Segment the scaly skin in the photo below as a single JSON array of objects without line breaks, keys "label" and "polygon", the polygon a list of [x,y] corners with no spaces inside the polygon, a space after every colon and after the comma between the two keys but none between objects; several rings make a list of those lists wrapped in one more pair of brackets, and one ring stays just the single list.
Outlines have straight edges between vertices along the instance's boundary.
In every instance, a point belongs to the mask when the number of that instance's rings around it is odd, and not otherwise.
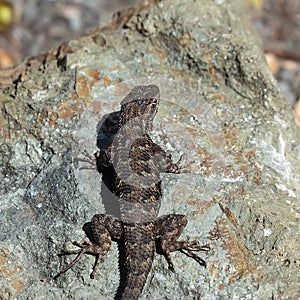
[{"label": "scaly skin", "polygon": [[121,283],[116,295],[115,299],[137,299],[142,292],[152,265],[156,249],[165,256],[170,270],[174,272],[174,268],[171,258],[170,253],[174,251],[180,251],[193,258],[201,265],[206,266],[206,262],[192,251],[200,251],[207,252],[210,248],[206,245],[200,247],[196,241],[189,242],[185,240],[177,241],[187,222],[185,215],[173,214],[157,218],[161,202],[162,194],[160,172],[181,173],[178,164],[172,162],[172,157],[166,153],[163,149],[152,141],[149,135],[152,129],[153,120],[159,104],[159,88],[153,84],[148,86],[135,86],[121,103],[121,110],[118,122],[118,129],[111,144],[107,147],[96,153],[97,170],[103,175],[103,183],[115,198],[118,205],[119,213],[118,217],[110,215],[100,214],[93,216],[91,223],[91,227],[94,243],[85,242],[81,244],[73,242],[80,249],[72,251],[65,251],[60,255],[77,254],[76,258],[55,277],[58,277],[69,269],[81,258],[84,253],[96,255],[96,259],[91,278],[94,278],[98,265],[102,258],[108,251],[113,240],[121,242],[125,247],[124,272],[124,282]]}]

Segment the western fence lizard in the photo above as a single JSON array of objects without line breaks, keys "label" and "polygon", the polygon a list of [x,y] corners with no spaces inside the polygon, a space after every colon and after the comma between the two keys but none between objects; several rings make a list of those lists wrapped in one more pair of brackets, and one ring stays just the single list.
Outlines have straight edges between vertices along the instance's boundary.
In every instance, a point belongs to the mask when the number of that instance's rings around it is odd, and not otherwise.
[{"label": "western fence lizard", "polygon": [[149,135],[152,129],[153,121],[157,111],[160,97],[159,88],[155,85],[135,86],[121,103],[121,110],[118,121],[117,131],[111,144],[106,149],[95,152],[97,168],[102,175],[103,181],[111,193],[116,197],[119,208],[119,217],[105,214],[95,214],[91,221],[91,229],[93,237],[93,243],[86,242],[82,243],[73,242],[80,249],[71,251],[65,251],[60,255],[77,254],[75,259],[55,277],[59,276],[64,273],[80,260],[83,254],[91,254],[97,257],[90,277],[94,278],[98,266],[103,257],[109,250],[113,239],[124,245],[124,259],[123,266],[124,278],[115,297],[117,299],[137,299],[142,292],[154,258],[155,251],[165,256],[169,269],[174,272],[174,266],[171,259],[170,252],[179,251],[194,259],[202,266],[206,266],[206,262],[192,251],[201,251],[206,252],[210,249],[208,245],[200,246],[197,241],[177,240],[187,224],[186,216],[181,214],[172,214],[158,217],[159,210],[161,203],[162,193],[160,173],[164,172],[173,173],[180,173],[181,169],[178,163],[173,163],[171,155],[167,155],[163,149],[152,141]]}]

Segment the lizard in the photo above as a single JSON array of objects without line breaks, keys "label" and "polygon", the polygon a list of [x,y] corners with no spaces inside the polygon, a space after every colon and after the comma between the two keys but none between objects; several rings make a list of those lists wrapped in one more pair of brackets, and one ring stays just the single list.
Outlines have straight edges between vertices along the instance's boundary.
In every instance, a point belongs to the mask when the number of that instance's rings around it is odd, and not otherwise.
[{"label": "lizard", "polygon": [[113,240],[123,244],[125,255],[123,269],[125,282],[121,282],[114,299],[138,299],[142,292],[151,269],[155,252],[162,254],[166,259],[170,271],[175,272],[170,253],[174,251],[179,251],[194,259],[201,265],[205,267],[207,262],[193,252],[198,251],[208,252],[210,248],[206,245],[200,246],[198,241],[178,240],[187,223],[187,217],[182,214],[171,214],[158,217],[162,196],[162,190],[160,174],[164,172],[179,174],[182,170],[178,162],[174,163],[171,154],[167,154],[161,147],[152,141],[150,135],[153,125],[153,120],[157,112],[160,98],[159,88],[155,85],[140,85],[134,87],[121,103],[121,109],[117,125],[117,131],[111,144],[106,149],[95,152],[97,169],[102,175],[102,179],[109,190],[116,198],[119,208],[119,216],[104,214],[97,214],[93,216],[91,221],[92,243],[86,241],[82,243],[73,242],[79,249],[63,251],[60,255],[78,254],[73,261],[58,273],[55,278],[64,273],[76,264],[84,254],[91,254],[95,256],[95,263],[90,277],[94,278],[98,267],[103,257],[109,250]]}]

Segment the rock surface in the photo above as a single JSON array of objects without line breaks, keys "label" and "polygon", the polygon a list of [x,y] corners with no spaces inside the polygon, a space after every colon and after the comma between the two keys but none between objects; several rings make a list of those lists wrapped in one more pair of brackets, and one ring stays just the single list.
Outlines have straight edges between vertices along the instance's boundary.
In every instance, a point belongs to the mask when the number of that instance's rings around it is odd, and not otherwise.
[{"label": "rock surface", "polygon": [[164,197],[160,215],[177,212],[186,214],[189,222],[183,236],[211,245],[211,251],[205,258],[209,266],[205,269],[180,253],[173,254],[176,274],[169,272],[163,258],[157,255],[141,299],[298,299],[300,294],[299,279],[300,269],[299,190],[300,134],[293,122],[293,113],[280,93],[267,67],[257,39],[237,0],[195,1],[161,1],[150,1],[117,14],[112,22],[105,27],[94,29],[89,36],[67,42],[59,48],[39,57],[29,59],[12,69],[1,71],[1,160],[0,269],[2,274],[0,285],[0,299],[113,299],[119,282],[117,245],[113,246],[104,259],[95,280],[88,278],[94,258],[86,256],[72,269],[55,281],[51,278],[71,259],[56,257],[63,248],[72,248],[70,241],[87,239],[82,227],[96,213],[104,213],[103,200],[100,196],[101,176],[93,169],[81,169],[88,164],[82,161],[84,150],[91,154],[97,149],[97,130],[105,115],[118,110],[120,101],[135,84],[157,84],[161,91],[161,104],[156,118],[153,139],[177,158],[184,154],[184,164],[188,165],[188,173],[163,176]]}]

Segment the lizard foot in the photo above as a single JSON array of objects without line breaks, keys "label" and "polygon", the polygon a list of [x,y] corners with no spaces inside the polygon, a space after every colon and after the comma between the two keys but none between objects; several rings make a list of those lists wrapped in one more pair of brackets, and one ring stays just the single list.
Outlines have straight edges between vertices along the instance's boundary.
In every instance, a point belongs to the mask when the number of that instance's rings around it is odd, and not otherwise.
[{"label": "lizard foot", "polygon": [[78,169],[81,170],[96,170],[96,157],[95,159],[96,154],[96,152],[94,156],[93,156],[89,154],[87,150],[84,150],[80,153],[85,157],[76,157],[74,160],[75,164],[76,163],[80,162],[87,163],[87,165],[82,166]]},{"label": "lizard foot", "polygon": [[179,251],[190,257],[194,259],[201,265],[205,267],[206,267],[206,262],[200,257],[194,253],[192,252],[195,251],[209,252],[210,248],[208,244],[206,244],[202,246],[201,247],[197,241],[192,241],[194,242],[189,242],[185,243]]},{"label": "lizard foot", "polygon": [[207,252],[211,249],[210,248],[208,244],[202,246],[201,247],[197,241],[190,242],[186,241],[184,241],[181,248],[177,250],[179,250],[182,254],[183,253],[187,256],[192,258],[202,266],[206,268],[206,264],[205,260],[200,257],[201,256],[196,255],[193,251],[198,251]]},{"label": "lizard foot", "polygon": [[75,245],[81,249],[73,250],[67,250],[57,255],[60,256],[69,255],[73,254],[77,254],[77,255],[73,261],[63,269],[56,275],[55,274],[54,279],[58,278],[61,275],[67,271],[71,268],[82,258],[83,254],[88,254],[93,255],[96,257],[92,272],[90,275],[90,278],[94,278],[97,268],[104,254],[108,251],[109,247],[103,248],[96,244],[92,244],[86,241],[82,242],[84,243],[74,242],[73,241],[73,245]]},{"label": "lizard foot", "polygon": [[[184,155],[182,154],[179,159],[176,163],[170,163],[170,164],[167,170],[168,173],[180,174],[181,173],[188,173],[191,171],[187,170],[186,169],[186,168],[193,164],[196,161],[192,161],[185,165],[180,165],[183,157]],[[172,156],[170,153],[168,156],[169,161],[172,162]]]},{"label": "lizard foot", "polygon": [[169,270],[171,270],[174,274],[175,272],[174,266],[173,264],[170,253],[174,251],[178,251],[195,260],[201,265],[205,267],[206,267],[206,262],[200,257],[193,252],[197,251],[207,252],[211,249],[210,248],[208,244],[204,245],[201,246],[197,241],[190,242],[186,241],[173,241],[173,243],[167,244],[163,242],[163,243],[159,245],[159,253],[163,254],[167,261]]}]

